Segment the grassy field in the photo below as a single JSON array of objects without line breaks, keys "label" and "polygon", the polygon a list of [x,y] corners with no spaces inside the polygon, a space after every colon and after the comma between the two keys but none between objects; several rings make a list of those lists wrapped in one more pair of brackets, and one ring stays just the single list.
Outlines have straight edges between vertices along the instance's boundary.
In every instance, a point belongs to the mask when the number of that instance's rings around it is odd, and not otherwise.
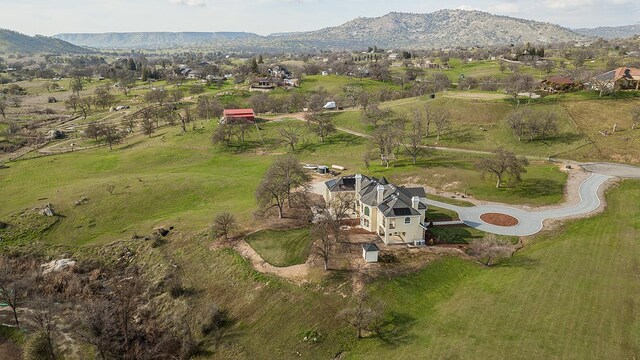
[{"label": "grassy field", "polygon": [[[567,154],[579,158],[587,158],[591,155],[610,161],[623,162],[635,164],[640,164],[640,129],[631,130],[631,109],[640,107],[640,99],[628,99],[624,100],[612,99],[602,99],[586,101],[567,101],[562,104],[581,130],[588,138],[593,145],[585,148],[578,149]],[[613,131],[614,124],[618,125],[617,132],[604,137],[600,132]]]},{"label": "grassy field", "polygon": [[275,266],[282,267],[305,263],[311,251],[312,241],[309,228],[301,228],[281,231],[275,230],[263,230],[248,236],[245,239],[267,262]]},{"label": "grassy field", "polygon": [[533,244],[523,249],[513,258],[493,268],[485,268],[453,258],[433,263],[417,274],[378,282],[370,286],[373,294],[388,304],[397,328],[390,329],[387,338],[360,341],[350,358],[357,359],[390,358],[394,359],[445,358],[467,359],[488,358],[532,359],[566,358],[579,359],[598,359],[602,358],[631,359],[640,352],[640,310],[638,296],[640,285],[637,280],[638,266],[636,255],[640,249],[637,239],[640,228],[640,210],[636,205],[640,198],[640,183],[627,181],[607,194],[608,208],[604,215],[568,223],[559,233],[540,235]]},{"label": "grassy field", "polygon": [[360,85],[364,90],[372,92],[384,88],[400,90],[400,87],[389,82],[387,83],[369,79],[360,79],[346,76],[334,75],[323,76],[319,75],[313,75],[311,76],[306,76],[300,84],[300,90],[306,92],[314,92],[319,90],[322,88],[330,93],[340,93],[344,87],[350,84]]},{"label": "grassy field", "polygon": [[[539,110],[552,112],[558,115],[559,132],[556,136],[541,140],[530,141],[525,140],[519,141],[512,133],[506,122],[507,115],[513,110],[513,106],[506,100],[495,100],[491,101],[471,99],[441,97],[434,100],[428,100],[424,98],[410,98],[386,102],[381,107],[393,111],[394,116],[411,119],[414,109],[422,110],[426,104],[434,108],[447,111],[450,115],[451,126],[443,134],[440,141],[436,141],[435,127],[432,123],[431,136],[425,140],[425,144],[473,150],[490,151],[498,147],[502,147],[523,155],[537,156],[545,158],[579,148],[593,149],[587,138],[573,122],[565,107],[555,102],[550,103],[532,104],[531,107]],[[371,125],[365,125],[361,120],[361,111],[346,111],[331,114],[336,126],[368,134],[373,133],[374,129]]]}]

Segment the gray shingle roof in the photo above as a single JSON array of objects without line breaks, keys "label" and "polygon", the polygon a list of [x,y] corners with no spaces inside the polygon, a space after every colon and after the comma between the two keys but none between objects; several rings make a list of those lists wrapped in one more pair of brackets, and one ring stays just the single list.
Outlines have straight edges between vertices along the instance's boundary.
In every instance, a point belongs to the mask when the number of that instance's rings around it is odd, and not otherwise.
[{"label": "gray shingle roof", "polygon": [[379,249],[376,244],[370,243],[364,243],[366,244],[362,244],[362,248],[366,251],[368,252],[373,251],[379,251]]}]

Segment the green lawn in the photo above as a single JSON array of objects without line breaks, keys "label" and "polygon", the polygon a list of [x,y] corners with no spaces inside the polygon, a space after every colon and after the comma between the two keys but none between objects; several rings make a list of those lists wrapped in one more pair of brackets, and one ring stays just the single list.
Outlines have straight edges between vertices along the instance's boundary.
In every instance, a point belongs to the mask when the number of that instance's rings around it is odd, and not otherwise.
[{"label": "green lawn", "polygon": [[371,339],[360,341],[350,358],[357,359],[391,358],[396,359],[450,358],[463,359],[494,358],[531,359],[569,358],[574,359],[629,359],[640,353],[640,284],[637,280],[640,224],[640,182],[627,181],[607,194],[608,207],[604,214],[588,219],[570,222],[558,232],[539,235],[535,242],[517,253],[515,257],[491,269],[450,257],[431,264],[417,274],[376,282],[369,288],[374,296],[384,300],[395,320],[396,329],[390,329],[383,340]]},{"label": "green lawn", "polygon": [[321,75],[305,76],[300,85],[300,90],[306,92],[314,92],[319,90],[322,88],[330,93],[335,94],[340,93],[345,86],[352,84],[361,86],[364,90],[372,92],[374,91],[378,91],[384,88],[400,90],[400,87],[389,82],[384,82],[368,79],[360,79],[346,76],[336,75],[321,76]]},{"label": "green lawn", "polygon": [[[427,221],[439,221],[458,220],[459,218],[458,214],[453,211],[430,205],[428,208],[426,218],[427,216]],[[431,200],[432,198],[430,195],[429,197]]]},{"label": "green lawn", "polygon": [[275,266],[282,267],[305,263],[310,254],[312,242],[309,228],[296,229],[280,231],[278,230],[263,230],[250,235],[245,238],[248,243],[269,263]]}]

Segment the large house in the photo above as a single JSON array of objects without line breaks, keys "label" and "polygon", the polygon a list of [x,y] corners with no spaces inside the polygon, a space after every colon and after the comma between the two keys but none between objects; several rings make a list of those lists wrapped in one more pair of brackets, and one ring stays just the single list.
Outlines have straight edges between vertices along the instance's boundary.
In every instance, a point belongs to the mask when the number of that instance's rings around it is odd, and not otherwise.
[{"label": "large house", "polygon": [[624,67],[621,67],[597,76],[594,79],[594,83],[590,86],[595,90],[601,90],[600,87],[611,90],[615,89],[630,90],[640,90],[640,69]]},{"label": "large house", "polygon": [[404,187],[391,184],[384,178],[378,179],[358,174],[342,177],[327,181],[324,197],[327,204],[339,196],[352,202],[354,211],[360,219],[360,226],[368,231],[376,233],[387,244],[399,243],[422,244],[425,238],[427,205],[426,204],[426,194],[424,188],[418,187]]}]

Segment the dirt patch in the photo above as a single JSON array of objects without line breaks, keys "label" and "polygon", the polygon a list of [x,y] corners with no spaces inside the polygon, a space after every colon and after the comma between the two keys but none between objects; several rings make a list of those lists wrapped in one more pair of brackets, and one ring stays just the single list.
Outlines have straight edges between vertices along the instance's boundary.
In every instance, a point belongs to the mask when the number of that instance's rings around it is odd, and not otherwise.
[{"label": "dirt patch", "polygon": [[489,224],[499,226],[506,227],[516,226],[519,222],[515,217],[509,215],[498,213],[485,213],[480,216],[481,220]]}]

